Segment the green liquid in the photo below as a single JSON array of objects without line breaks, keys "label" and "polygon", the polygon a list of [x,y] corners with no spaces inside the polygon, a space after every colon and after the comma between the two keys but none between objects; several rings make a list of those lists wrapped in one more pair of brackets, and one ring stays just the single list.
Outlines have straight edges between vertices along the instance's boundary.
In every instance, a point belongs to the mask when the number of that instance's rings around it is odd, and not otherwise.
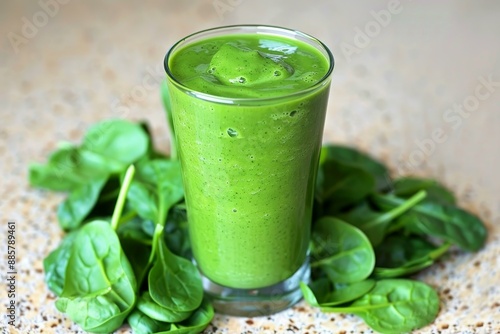
[{"label": "green liquid", "polygon": [[299,93],[319,82],[328,73],[328,60],[318,51],[308,44],[287,38],[253,34],[249,35],[231,35],[203,40],[187,46],[174,53],[169,62],[169,66],[175,79],[193,91],[229,98],[280,98],[251,103],[225,104],[198,98],[169,80],[169,88],[179,156],[182,165],[191,240],[194,256],[203,274],[218,284],[234,288],[258,288],[272,285],[290,277],[304,262],[308,248],[314,186],[328,96],[328,83],[304,93]]}]

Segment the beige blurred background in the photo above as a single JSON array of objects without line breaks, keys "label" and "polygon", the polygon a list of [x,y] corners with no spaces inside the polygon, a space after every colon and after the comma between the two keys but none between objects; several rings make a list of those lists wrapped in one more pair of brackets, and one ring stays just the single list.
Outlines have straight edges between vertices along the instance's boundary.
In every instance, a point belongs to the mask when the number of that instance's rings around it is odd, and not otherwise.
[{"label": "beige blurred background", "polygon": [[[54,209],[62,197],[30,190],[26,182],[29,161],[43,161],[58,141],[78,141],[89,125],[102,119],[113,117],[146,120],[153,125],[156,145],[167,152],[169,146],[166,123],[159,97],[159,84],[163,78],[163,58],[169,46],[186,35],[213,26],[247,23],[273,24],[301,30],[317,37],[330,47],[336,59],[324,140],[342,142],[364,149],[389,164],[395,175],[417,174],[438,178],[459,194],[461,203],[485,219],[492,232],[490,244],[483,254],[490,266],[475,268],[484,276],[498,265],[500,210],[500,1],[380,1],[218,0],[108,1],[43,0],[39,1],[1,1],[0,6],[0,163],[0,210],[2,218],[19,220],[23,233],[19,247],[26,247],[19,264],[33,283],[19,287],[28,294],[48,294],[41,279],[41,258],[59,242],[60,233],[55,222]],[[491,276],[483,290],[460,292],[474,297],[478,312],[487,318],[491,313],[490,303],[482,300],[484,293],[500,300]],[[445,274],[458,287],[461,279],[477,280],[467,265],[460,261]],[[461,319],[471,326],[477,322],[468,312],[454,310],[452,305],[444,305],[444,314],[435,327],[446,319]],[[35,304],[36,313],[28,313],[22,329],[40,321],[38,305],[45,304],[45,297],[26,299],[22,305]],[[218,324],[223,327],[233,321],[221,317]],[[44,312],[58,318],[51,304]],[[356,320],[348,319],[347,324],[357,324]],[[458,270],[458,278],[452,276],[453,270]]]}]

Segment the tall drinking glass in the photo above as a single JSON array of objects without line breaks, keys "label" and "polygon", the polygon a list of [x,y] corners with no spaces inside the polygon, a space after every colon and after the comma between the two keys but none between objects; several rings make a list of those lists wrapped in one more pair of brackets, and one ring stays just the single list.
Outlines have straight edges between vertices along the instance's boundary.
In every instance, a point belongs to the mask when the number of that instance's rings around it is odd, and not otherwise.
[{"label": "tall drinking glass", "polygon": [[299,282],[309,280],[308,250],[314,190],[331,77],[334,63],[332,54],[325,45],[313,37],[297,31],[271,26],[247,25],[221,27],[199,32],[182,39],[169,50],[165,59],[171,113],[177,146],[177,153],[181,163],[193,256],[202,276],[205,291],[211,298],[217,311],[233,315],[252,316],[270,314],[291,306],[301,298]]}]

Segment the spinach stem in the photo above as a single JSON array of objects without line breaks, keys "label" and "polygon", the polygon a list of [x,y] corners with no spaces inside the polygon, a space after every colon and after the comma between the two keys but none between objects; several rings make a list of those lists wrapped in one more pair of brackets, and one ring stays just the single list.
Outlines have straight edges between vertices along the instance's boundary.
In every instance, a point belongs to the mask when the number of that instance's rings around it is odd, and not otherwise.
[{"label": "spinach stem", "polygon": [[393,219],[399,216],[423,200],[427,195],[426,190],[420,190],[420,191],[396,207],[385,213],[379,216],[367,224],[375,224],[385,222]]},{"label": "spinach stem", "polygon": [[111,227],[116,231],[123,209],[128,191],[133,178],[135,173],[135,169],[134,165],[130,165],[127,169],[118,197],[113,213],[111,221]]},{"label": "spinach stem", "polygon": [[155,254],[156,254],[158,247],[159,238],[163,235],[162,234],[164,227],[162,224],[156,224],[155,230],[153,234],[152,248],[148,262],[148,266],[153,262]]},{"label": "spinach stem", "polygon": [[342,254],[337,254],[335,255],[326,257],[313,262],[311,262],[310,267],[313,268],[323,265],[329,265],[331,261],[337,259],[342,256],[340,255]]},{"label": "spinach stem", "polygon": [[447,242],[445,243],[433,251],[429,253],[429,257],[434,260],[440,257],[446,253],[451,246],[451,243]]}]

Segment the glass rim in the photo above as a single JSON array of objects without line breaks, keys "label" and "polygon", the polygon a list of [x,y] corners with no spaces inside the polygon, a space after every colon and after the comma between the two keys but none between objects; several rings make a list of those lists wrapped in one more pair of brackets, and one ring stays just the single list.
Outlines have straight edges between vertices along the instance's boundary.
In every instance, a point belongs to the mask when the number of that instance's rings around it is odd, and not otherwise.
[{"label": "glass rim", "polygon": [[[294,96],[300,96],[312,92],[329,83],[334,67],[334,56],[328,47],[320,40],[311,35],[298,30],[291,29],[278,26],[259,24],[239,24],[235,25],[228,25],[215,27],[198,31],[188,35],[179,40],[169,48],[164,59],[164,66],[168,79],[186,93],[200,99],[212,102],[227,104],[252,104],[256,102],[270,101],[284,99],[288,99]],[[205,93],[190,88],[183,84],[175,77],[170,69],[169,60],[178,48],[184,43],[195,37],[209,33],[234,29],[236,28],[251,29],[257,33],[259,29],[264,30],[268,29],[267,33],[276,32],[272,35],[282,36],[286,33],[302,37],[304,42],[312,42],[318,45],[313,45],[309,44],[319,50],[325,57],[328,61],[328,69],[324,76],[312,85],[303,89],[286,94],[270,97],[228,97]],[[266,32],[262,31],[264,35]]]}]

